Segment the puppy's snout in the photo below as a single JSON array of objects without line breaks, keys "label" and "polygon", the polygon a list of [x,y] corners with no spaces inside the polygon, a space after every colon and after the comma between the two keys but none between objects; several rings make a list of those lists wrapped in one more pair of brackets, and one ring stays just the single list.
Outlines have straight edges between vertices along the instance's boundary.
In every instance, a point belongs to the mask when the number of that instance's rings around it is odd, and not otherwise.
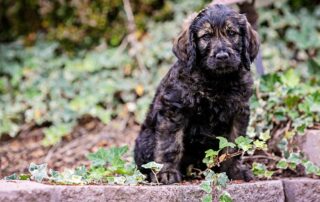
[{"label": "puppy's snout", "polygon": [[228,59],[229,58],[229,54],[228,53],[224,51],[221,51],[219,52],[215,55],[215,58],[218,60],[224,61]]}]

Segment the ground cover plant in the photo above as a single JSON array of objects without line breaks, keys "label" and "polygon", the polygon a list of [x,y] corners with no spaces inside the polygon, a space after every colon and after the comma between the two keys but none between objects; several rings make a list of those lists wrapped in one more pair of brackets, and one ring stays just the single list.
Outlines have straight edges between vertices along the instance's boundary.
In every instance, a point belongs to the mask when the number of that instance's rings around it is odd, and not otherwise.
[{"label": "ground cover plant", "polygon": [[[138,44],[134,47],[124,32],[122,40],[113,45],[101,43],[98,47],[93,46],[89,49],[70,50],[70,46],[64,47],[60,40],[48,40],[48,34],[35,34],[35,38],[22,37],[12,42],[0,44],[0,137],[16,139],[25,126],[43,127],[44,138],[40,142],[45,147],[54,147],[79,125],[79,119],[84,116],[94,117],[104,124],[111,124],[116,119],[129,119],[136,124],[142,121],[160,78],[165,74],[174,59],[171,49],[172,45],[171,40],[178,32],[182,21],[191,11],[200,9],[205,2],[175,1],[169,3],[170,16],[160,19],[156,15],[144,23],[144,28],[136,30]],[[230,196],[222,190],[228,181],[224,173],[214,173],[212,169],[224,160],[240,155],[242,160],[251,166],[253,172],[258,179],[270,179],[282,176],[295,176],[306,175],[317,178],[320,174],[320,168],[305,157],[296,143],[296,139],[304,134],[307,129],[319,129],[320,115],[320,44],[318,39],[320,35],[320,6],[308,8],[299,5],[299,1],[277,2],[268,7],[259,9],[259,32],[262,42],[263,61],[267,74],[261,77],[255,76],[255,93],[251,100],[251,119],[247,137],[242,137],[231,143],[220,137],[220,151],[208,150],[204,155],[204,161],[209,169],[202,171],[194,171],[189,174],[195,178],[202,177],[203,181],[199,185],[207,193],[203,201],[211,201],[211,193],[216,192],[221,201],[230,201]],[[124,146],[97,149],[85,156],[90,165],[67,169],[61,168],[57,171],[47,168],[46,164],[32,163],[24,174],[11,174],[5,179],[30,179],[60,184],[85,184],[100,183],[130,185],[145,184],[145,177],[136,169],[131,157],[131,148]],[[152,170],[155,174],[161,169],[161,165],[151,162],[145,167]],[[235,153],[222,153],[226,147],[238,148]],[[139,65],[137,54],[143,62]],[[214,184],[217,190],[211,190]]]}]

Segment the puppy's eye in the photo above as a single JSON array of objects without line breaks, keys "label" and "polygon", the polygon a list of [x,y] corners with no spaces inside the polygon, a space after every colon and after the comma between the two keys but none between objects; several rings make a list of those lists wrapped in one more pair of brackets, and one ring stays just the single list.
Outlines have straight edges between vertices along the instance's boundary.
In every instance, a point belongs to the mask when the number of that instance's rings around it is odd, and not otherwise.
[{"label": "puppy's eye", "polygon": [[207,41],[211,39],[212,38],[212,34],[208,33],[209,34],[203,34],[205,35],[201,36],[201,38]]},{"label": "puppy's eye", "polygon": [[227,30],[227,32],[228,36],[233,37],[238,33],[232,30]]}]

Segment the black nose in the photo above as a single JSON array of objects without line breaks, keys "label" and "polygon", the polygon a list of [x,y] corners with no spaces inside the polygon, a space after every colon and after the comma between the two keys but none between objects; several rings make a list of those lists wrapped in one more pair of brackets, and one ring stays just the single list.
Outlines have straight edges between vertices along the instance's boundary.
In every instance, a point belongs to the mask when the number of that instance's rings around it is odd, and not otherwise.
[{"label": "black nose", "polygon": [[225,60],[229,58],[229,54],[227,52],[221,51],[217,53],[215,57],[216,57],[217,60]]}]

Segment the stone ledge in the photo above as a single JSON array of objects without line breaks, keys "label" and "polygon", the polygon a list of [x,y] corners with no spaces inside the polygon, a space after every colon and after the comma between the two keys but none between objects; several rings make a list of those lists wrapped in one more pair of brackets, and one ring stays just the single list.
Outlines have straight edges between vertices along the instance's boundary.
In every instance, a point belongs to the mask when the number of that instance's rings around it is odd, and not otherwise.
[{"label": "stone ledge", "polygon": [[[151,202],[163,202],[183,201],[187,202],[200,201],[204,193],[197,185],[182,185],[178,186],[174,185],[160,186],[118,186],[98,185],[74,186],[48,185],[27,181],[2,181],[0,183],[0,201],[7,201],[5,202],[17,201],[21,202],[28,201],[50,201],[48,202],[63,201],[71,202],[74,201],[109,201],[114,202],[119,201],[124,202],[128,201]],[[244,201],[248,202],[265,201],[284,201],[284,195],[282,183],[281,181],[276,180],[274,181],[263,181],[251,183],[235,184],[228,185],[227,190],[235,201]]]},{"label": "stone ledge", "polygon": [[284,190],[286,198],[286,202],[315,202],[320,201],[320,180],[311,179],[307,178],[295,178],[293,179],[284,179],[283,182]]}]

